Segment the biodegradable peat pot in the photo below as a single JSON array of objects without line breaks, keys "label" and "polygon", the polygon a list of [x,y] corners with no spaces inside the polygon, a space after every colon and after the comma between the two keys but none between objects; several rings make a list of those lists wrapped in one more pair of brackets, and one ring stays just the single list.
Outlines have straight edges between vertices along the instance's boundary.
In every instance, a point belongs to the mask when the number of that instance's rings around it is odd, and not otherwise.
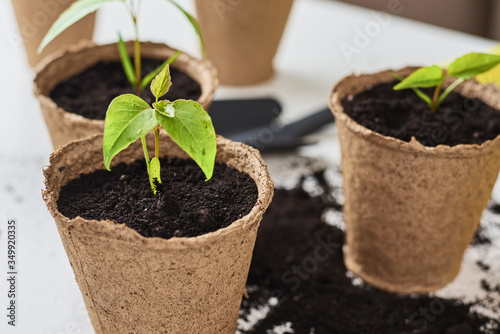
[{"label": "biodegradable peat pot", "polygon": [[231,85],[252,85],[269,79],[273,73],[273,59],[276,53],[294,0],[285,0],[269,1],[263,0],[241,1],[231,1],[224,3],[218,0],[196,0],[197,15],[206,46],[207,57],[213,62],[217,69],[222,84]]},{"label": "biodegradable peat pot", "polygon": [[94,33],[95,13],[90,14],[67,29],[56,38],[38,55],[37,50],[42,40],[49,29],[62,12],[68,8],[74,1],[43,1],[21,0],[11,0],[12,4],[30,65],[34,67],[43,59],[47,56],[61,49],[66,46],[79,42],[81,40],[91,40]]},{"label": "biodegradable peat pot", "polygon": [[[81,43],[81,44],[50,56],[39,66],[34,82],[34,93],[40,103],[42,112],[55,149],[69,142],[104,132],[104,120],[93,120],[64,110],[56,105],[49,95],[56,85],[79,73],[101,61],[119,60],[119,53],[116,44],[98,45],[91,43]],[[211,104],[218,84],[217,73],[210,61],[196,59],[182,52],[172,66],[186,73],[201,85],[201,97],[196,101],[207,109]],[[142,56],[156,59],[165,60],[174,55],[178,51],[163,44],[145,42],[141,44]],[[128,41],[127,46],[131,55],[133,51],[133,43]]]},{"label": "biodegradable peat pot", "polygon": [[[73,269],[96,333],[235,333],[240,305],[245,286],[257,232],[262,216],[271,201],[273,193],[273,182],[258,151],[248,146],[219,137],[217,141],[218,146],[217,161],[246,173],[256,182],[259,198],[249,214],[226,227],[197,237],[164,239],[158,238],[146,238],[126,226],[107,221],[85,220],[81,218],[69,219],[58,211],[57,202],[61,188],[71,180],[83,174],[104,168],[102,159],[102,135],[97,135],[90,138],[70,143],[52,154],[49,165],[44,172],[46,188],[42,194],[50,212],[53,216]],[[139,141],[115,157],[112,166],[122,162],[128,163],[144,157]],[[162,133],[161,156],[189,158],[166,134]]]},{"label": "biodegradable peat pot", "polygon": [[[350,76],[342,80],[333,90],[329,103],[336,120],[342,156],[343,185],[345,196],[346,245],[345,260],[348,269],[372,285],[388,291],[402,293],[427,292],[437,290],[452,281],[459,272],[463,255],[474,235],[491,195],[500,168],[500,136],[481,145],[467,145],[426,147],[415,140],[407,142],[377,133],[359,124],[345,114],[341,102],[346,97],[357,94],[379,84],[395,81],[388,71],[369,75]],[[495,86],[485,86],[469,80],[455,90],[467,97],[476,97],[496,109],[500,109],[500,90]],[[415,68],[406,68],[397,72],[402,76],[410,74]]]}]

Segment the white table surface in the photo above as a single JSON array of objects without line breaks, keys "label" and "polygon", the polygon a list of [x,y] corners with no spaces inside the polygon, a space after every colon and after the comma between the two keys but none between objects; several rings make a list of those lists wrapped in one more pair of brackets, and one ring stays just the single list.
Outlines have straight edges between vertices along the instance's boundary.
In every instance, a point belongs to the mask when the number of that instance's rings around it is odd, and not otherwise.
[{"label": "white table surface", "polygon": [[[2,117],[0,124],[0,280],[0,333],[53,334],[93,334],[81,296],[52,218],[46,209],[41,197],[41,190],[43,186],[42,168],[47,162],[52,149],[38,103],[32,93],[33,71],[28,67],[23,47],[11,42],[19,34],[9,0],[0,0],[0,61]],[[352,72],[360,73],[404,66],[435,63],[473,51],[485,50],[494,45],[493,41],[395,17],[372,38],[370,43],[348,62],[338,46],[343,42],[354,45],[355,28],[363,29],[374,21],[371,11],[331,1],[321,0],[296,0],[275,62],[277,75],[266,84],[245,88],[222,87],[215,98],[258,96],[275,96],[284,106],[284,120],[292,120],[324,107],[332,87],[338,80]],[[194,34],[182,16],[163,0],[149,0],[144,2],[141,27],[142,39],[162,42],[196,55],[198,51]],[[16,218],[19,224],[18,239],[19,291],[18,306],[18,325],[15,329],[6,325],[5,309],[6,305],[6,223],[9,218]],[[99,12],[94,40],[100,43],[116,41],[116,33],[119,29],[126,39],[132,37],[131,26],[119,4],[109,4]],[[300,154],[318,157],[337,163],[339,158],[334,128],[321,132],[322,141],[315,146],[301,149]],[[193,12],[193,0],[178,1]],[[270,162],[274,156],[268,156]]]}]

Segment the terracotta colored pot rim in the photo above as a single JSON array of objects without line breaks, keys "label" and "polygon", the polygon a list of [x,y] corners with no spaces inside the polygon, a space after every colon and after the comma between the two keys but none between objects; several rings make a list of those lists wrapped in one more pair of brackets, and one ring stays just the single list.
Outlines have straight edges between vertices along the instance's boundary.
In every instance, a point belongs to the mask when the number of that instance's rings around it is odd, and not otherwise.
[{"label": "terracotta colored pot rim", "polygon": [[[217,137],[218,154],[222,151],[228,153],[231,158],[237,160],[237,164],[230,163],[232,167],[241,170],[243,166],[250,165],[258,170],[258,178],[253,177],[258,189],[258,198],[252,210],[245,216],[235,221],[228,226],[213,232],[194,237],[175,237],[168,239],[154,237],[146,238],[124,224],[116,223],[110,220],[99,221],[95,220],[87,220],[80,217],[70,219],[61,214],[57,207],[57,199],[53,192],[55,187],[48,182],[48,176],[59,170],[66,168],[75,168],[75,166],[67,165],[64,160],[64,156],[69,152],[78,150],[81,145],[89,142],[93,144],[97,142],[102,146],[102,135],[95,135],[88,138],[72,142],[60,148],[51,155],[49,165],[44,169],[45,185],[43,192],[43,198],[49,210],[54,218],[62,222],[70,229],[77,229],[98,238],[105,240],[110,238],[127,243],[132,242],[141,242],[146,248],[159,250],[180,249],[208,246],[216,239],[222,236],[231,234],[235,231],[241,229],[249,229],[260,222],[262,216],[272,200],[274,188],[274,182],[270,177],[265,163],[260,155],[259,151],[242,143],[234,142],[220,136]],[[175,154],[171,155],[183,158],[189,158],[186,156]],[[173,142],[167,134],[161,134]],[[217,162],[226,162],[216,157]],[[120,162],[115,160],[111,165],[115,165]],[[96,154],[103,154],[99,149]],[[104,169],[104,167],[93,170]]]},{"label": "terracotta colored pot rim", "polygon": [[[378,84],[392,82],[395,80],[390,73],[397,73],[405,77],[419,67],[406,67],[399,70],[387,70],[371,74],[355,75],[351,75],[341,80],[334,88],[329,99],[329,105],[337,121],[345,123],[350,130],[356,132],[365,139],[394,150],[423,153],[424,154],[440,156],[452,156],[455,158],[469,158],[494,149],[500,149],[500,135],[494,139],[486,141],[480,145],[474,144],[460,144],[455,146],[441,145],[434,147],[425,146],[414,138],[409,142],[404,141],[393,137],[383,135],[367,128],[361,125],[345,114],[341,102],[349,93],[348,91],[359,82],[363,82],[368,78],[373,78],[373,83]],[[457,87],[455,91],[467,97],[473,97],[478,98],[495,109],[500,110],[499,99],[486,98],[490,96],[500,96],[500,88],[493,84],[487,85],[483,85],[472,80],[468,80]],[[356,94],[366,90],[368,87],[360,85],[356,89]],[[473,87],[477,89],[478,85],[482,86],[479,94],[473,91]],[[446,88],[453,81],[447,80],[443,86]]]},{"label": "terracotta colored pot rim", "polygon": [[[69,112],[61,108],[49,97],[50,91],[41,86],[40,81],[45,76],[50,75],[49,66],[55,66],[62,61],[69,55],[79,53],[87,49],[95,48],[97,52],[100,48],[106,48],[110,46],[116,46],[116,43],[99,45],[91,41],[83,40],[75,45],[68,46],[48,56],[39,64],[35,68],[35,76],[33,90],[35,95],[39,101],[44,102],[59,113],[70,117],[75,123],[84,123],[98,125],[104,124],[104,120],[89,119],[78,114]],[[208,106],[214,98],[219,82],[216,69],[212,63],[207,59],[197,59],[185,53],[181,53],[172,66],[187,73],[191,78],[200,84],[202,94],[196,101],[205,106]],[[201,68],[208,73],[212,80],[201,80],[200,76],[194,71],[189,71],[184,68],[186,66],[178,66],[179,63],[185,64],[189,62],[195,62]],[[151,42],[141,42],[142,47],[155,47],[167,49],[173,54],[178,51],[164,44]],[[125,42],[129,48],[133,42]],[[119,61],[119,55],[113,59]],[[67,78],[60,81],[67,80]]]}]

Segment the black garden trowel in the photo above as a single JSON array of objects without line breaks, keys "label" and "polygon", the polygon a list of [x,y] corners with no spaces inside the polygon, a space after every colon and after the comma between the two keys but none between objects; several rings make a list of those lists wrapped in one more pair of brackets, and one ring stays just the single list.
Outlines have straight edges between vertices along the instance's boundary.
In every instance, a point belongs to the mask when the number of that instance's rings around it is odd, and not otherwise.
[{"label": "black garden trowel", "polygon": [[275,100],[271,98],[264,98],[262,99],[226,100],[214,101],[209,110],[216,132],[225,137],[235,141],[239,141],[252,146],[262,151],[293,149],[305,145],[312,144],[315,142],[308,140],[303,136],[313,133],[325,125],[334,122],[333,116],[330,110],[326,108],[312,114],[294,122],[287,124],[281,124],[279,117],[282,111],[281,105]]}]

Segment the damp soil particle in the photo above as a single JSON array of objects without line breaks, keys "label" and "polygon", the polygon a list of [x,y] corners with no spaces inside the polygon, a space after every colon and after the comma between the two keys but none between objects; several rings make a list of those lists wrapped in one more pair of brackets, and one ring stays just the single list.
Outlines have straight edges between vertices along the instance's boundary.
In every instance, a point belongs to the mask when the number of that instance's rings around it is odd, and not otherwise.
[{"label": "damp soil particle", "polygon": [[480,226],[479,226],[473,239],[471,242],[471,245],[475,246],[484,245],[491,245],[492,241],[485,235],[482,227]]},{"label": "damp soil particle", "polygon": [[[413,136],[423,145],[433,147],[440,145],[479,144],[497,137],[500,133],[500,111],[491,107],[480,100],[475,98],[467,98],[455,92],[451,93],[443,102],[440,107],[435,113],[431,113],[429,106],[423,101],[411,90],[393,91],[394,82],[378,85],[357,95],[349,96],[342,101],[345,113],[358,123],[380,134],[393,137],[409,142]],[[428,94],[432,94],[432,89],[423,89]]]},{"label": "damp soil particle", "polygon": [[[247,285],[250,298],[243,300],[240,315],[240,323],[252,318],[266,305],[271,309],[267,315],[250,329],[240,326],[239,333],[250,334],[278,333],[271,330],[289,323],[295,334],[392,334],[415,333],[452,334],[484,333],[480,329],[492,320],[482,318],[471,311],[471,305],[464,305],[458,301],[431,297],[426,295],[409,297],[387,293],[365,284],[349,275],[343,261],[344,232],[336,227],[328,225],[321,218],[325,210],[338,210],[341,206],[328,196],[311,197],[301,188],[290,190],[276,190],[273,202],[263,218],[257,239]],[[277,298],[278,302],[268,303],[271,297]],[[293,333],[287,331],[279,333]]]},{"label": "damp soil particle", "polygon": [[492,203],[491,205],[490,203],[489,209],[493,212],[497,214],[500,214],[500,203]]},{"label": "damp soil particle", "polygon": [[[92,66],[80,73],[57,85],[50,94],[50,98],[60,107],[66,111],[77,114],[90,119],[104,120],[108,106],[113,99],[119,95],[134,92],[124,73],[121,63],[117,61],[103,61]],[[171,67],[172,86],[169,91],[162,99],[175,100],[180,99],[197,100],[201,95],[201,88],[199,84],[186,73]],[[142,60],[143,74],[149,73],[162,64],[163,60],[150,59],[146,58]],[[151,92],[148,85],[144,90],[142,97],[150,104],[155,101],[154,97]]]},{"label": "damp soil particle", "polygon": [[154,197],[150,186],[144,160],[139,160],[130,164],[122,163],[112,168],[111,172],[104,170],[98,170],[74,180],[62,188],[57,203],[59,211],[68,218],[82,217],[86,219],[103,220],[107,219],[129,226],[145,237],[159,237],[167,239],[173,237],[194,237],[226,227],[236,220],[248,214],[256,203],[258,195],[256,184],[250,176],[224,164],[216,164],[213,177],[207,182],[201,169],[190,159],[161,159],[161,179],[160,192]]}]

